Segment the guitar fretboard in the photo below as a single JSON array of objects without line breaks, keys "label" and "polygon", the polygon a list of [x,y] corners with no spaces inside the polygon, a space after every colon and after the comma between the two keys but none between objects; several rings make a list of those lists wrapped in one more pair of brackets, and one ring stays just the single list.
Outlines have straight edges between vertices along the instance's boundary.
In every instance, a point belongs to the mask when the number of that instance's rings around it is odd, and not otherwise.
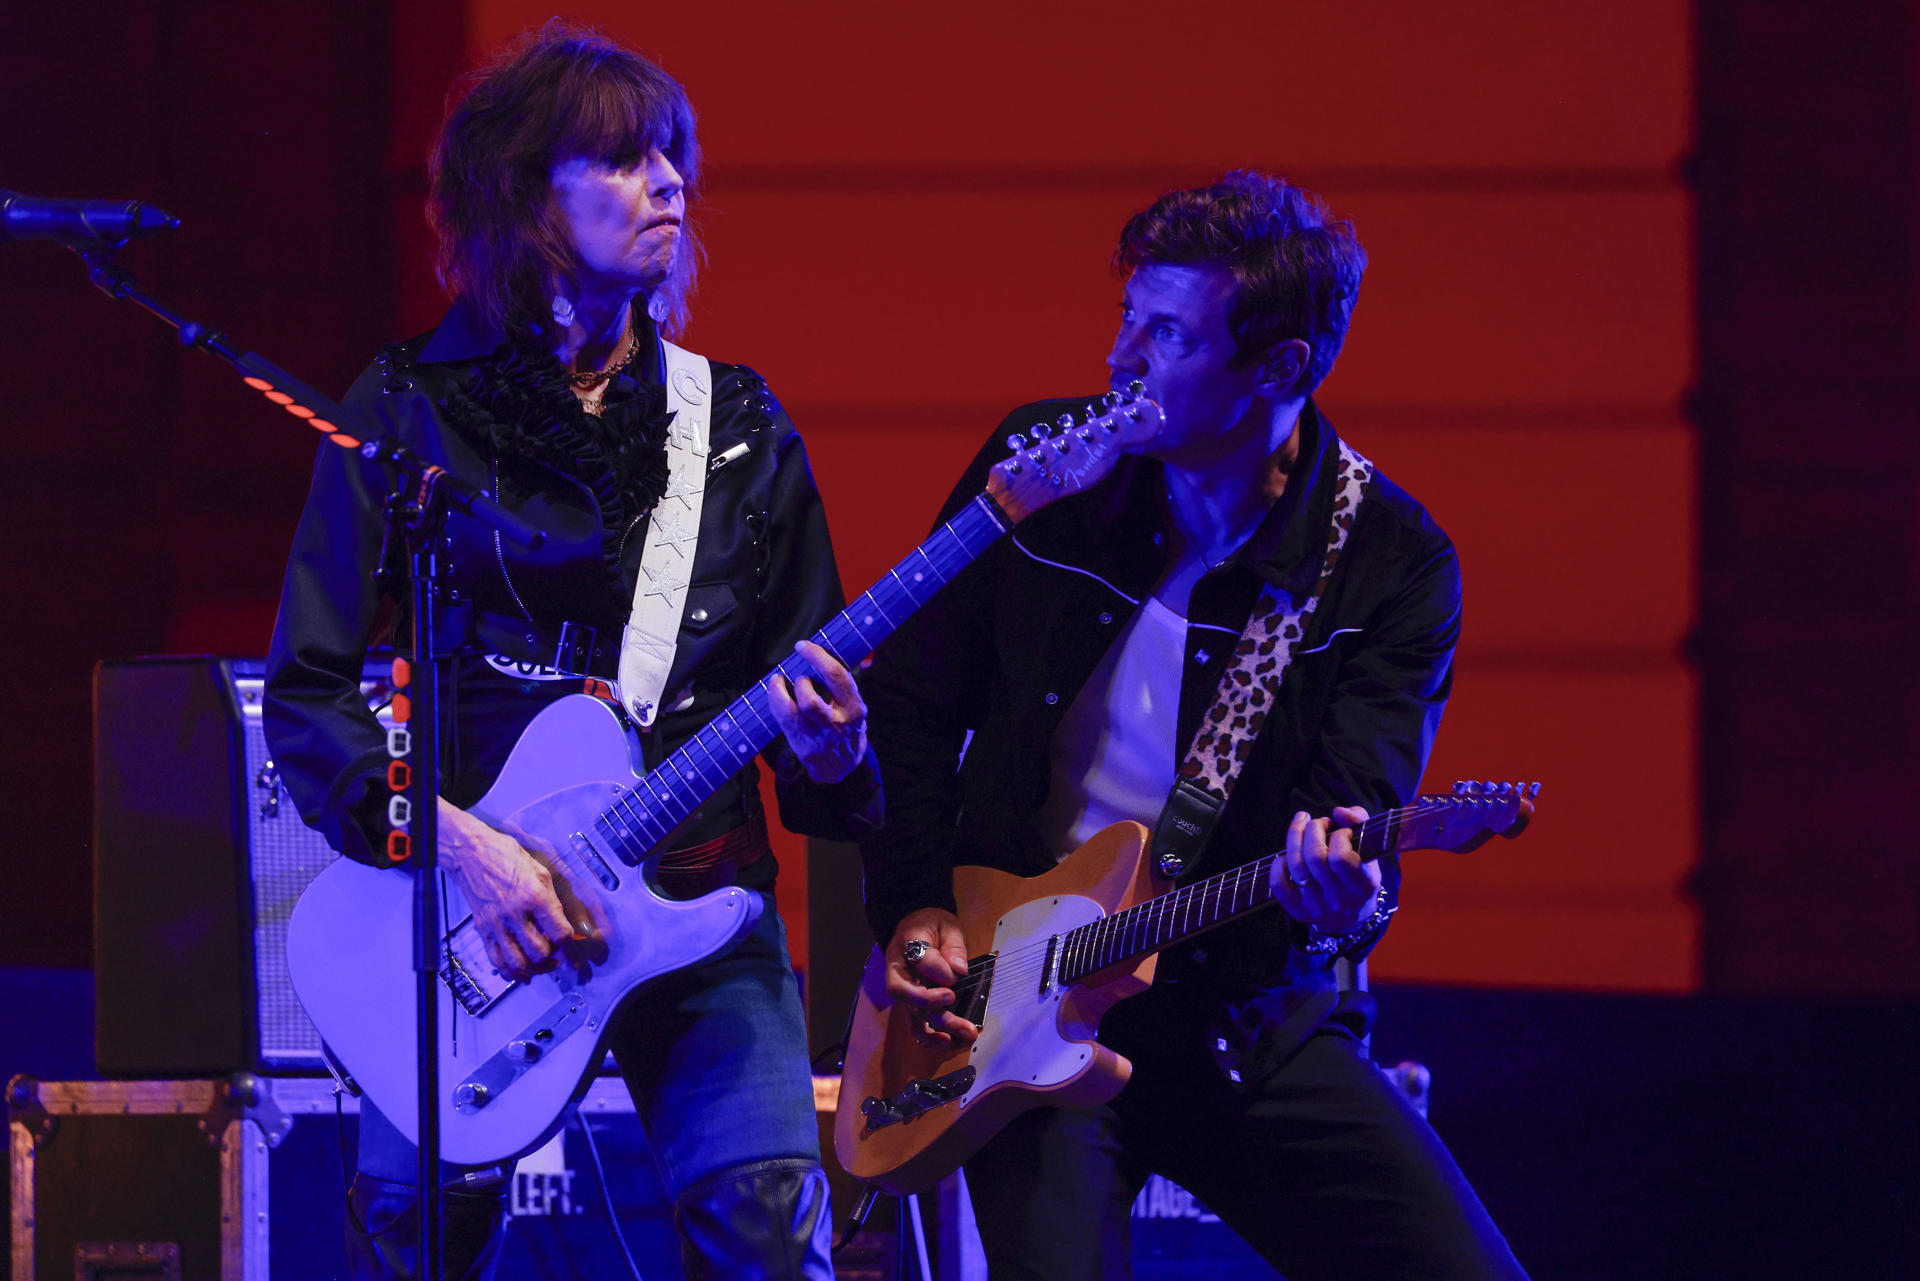
[{"label": "guitar fretboard", "polygon": [[[629,864],[635,864],[780,733],[770,710],[768,688],[772,679],[796,679],[812,673],[811,665],[793,653],[731,704],[599,816],[594,827],[599,840]],[[1011,524],[989,498],[982,494],[810,638],[851,669],[948,581],[1009,529]]]},{"label": "guitar fretboard", "polygon": [[[1271,870],[1277,855],[1268,855],[1068,931],[1061,939],[1060,980],[1069,984],[1114,965],[1138,959],[1272,903]],[[1397,835],[1404,823],[1429,811],[1434,803],[1424,796],[1409,806],[1397,808],[1365,820],[1358,829],[1356,848],[1369,861],[1394,848]]]}]

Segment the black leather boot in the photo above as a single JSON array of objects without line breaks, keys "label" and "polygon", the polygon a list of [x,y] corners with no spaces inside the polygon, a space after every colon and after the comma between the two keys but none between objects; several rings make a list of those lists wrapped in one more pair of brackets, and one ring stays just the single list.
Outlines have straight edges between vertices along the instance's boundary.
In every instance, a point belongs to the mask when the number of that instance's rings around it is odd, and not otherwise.
[{"label": "black leather boot", "polygon": [[[346,1242],[350,1273],[357,1281],[406,1281],[419,1275],[417,1192],[414,1184],[393,1182],[357,1171],[349,1189]],[[486,1281],[499,1254],[506,1230],[506,1182],[489,1187],[443,1192],[443,1275],[447,1281]]]},{"label": "black leather boot", "polygon": [[832,1225],[828,1180],[819,1162],[802,1159],[777,1159],[733,1167],[713,1174],[686,1189],[675,1202],[675,1221],[680,1234],[683,1267],[688,1281],[735,1281],[740,1278],[806,1279],[810,1281],[832,1281],[831,1245]]}]

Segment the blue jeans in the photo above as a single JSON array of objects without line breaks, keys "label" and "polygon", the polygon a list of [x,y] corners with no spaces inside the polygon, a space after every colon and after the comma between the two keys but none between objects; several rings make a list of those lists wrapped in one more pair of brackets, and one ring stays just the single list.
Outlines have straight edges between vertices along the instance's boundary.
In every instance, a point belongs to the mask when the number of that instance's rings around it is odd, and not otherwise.
[{"label": "blue jeans", "polygon": [[[765,891],[760,921],[736,946],[701,964],[667,974],[647,984],[622,1007],[610,1028],[608,1042],[634,1100],[637,1117],[670,1197],[707,1176],[740,1165],[774,1159],[820,1160],[804,1015],[786,949],[784,926]],[[366,1098],[362,1100],[358,1168],[390,1182],[414,1183],[418,1151]],[[442,1164],[442,1184],[492,1169]]]}]

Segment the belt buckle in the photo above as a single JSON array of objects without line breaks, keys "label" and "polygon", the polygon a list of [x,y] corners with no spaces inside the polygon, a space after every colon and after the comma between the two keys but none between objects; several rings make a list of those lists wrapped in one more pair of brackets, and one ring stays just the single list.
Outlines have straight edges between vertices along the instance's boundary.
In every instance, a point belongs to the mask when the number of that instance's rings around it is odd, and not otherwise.
[{"label": "belt buckle", "polygon": [[589,674],[590,664],[597,640],[597,628],[566,621],[561,624],[559,637],[553,659],[555,669],[563,673],[583,676]]}]

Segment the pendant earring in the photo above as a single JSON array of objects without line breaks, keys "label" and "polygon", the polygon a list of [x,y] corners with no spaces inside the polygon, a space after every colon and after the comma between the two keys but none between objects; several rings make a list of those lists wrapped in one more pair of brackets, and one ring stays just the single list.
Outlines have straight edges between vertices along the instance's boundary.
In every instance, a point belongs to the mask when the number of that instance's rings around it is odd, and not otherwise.
[{"label": "pendant earring", "polygon": [[646,310],[651,320],[657,325],[665,323],[670,313],[669,305],[663,295],[657,292],[649,298]]},{"label": "pendant earring", "polygon": [[562,328],[571,327],[576,317],[573,301],[564,295],[554,295],[551,304],[551,314],[556,325]]}]

